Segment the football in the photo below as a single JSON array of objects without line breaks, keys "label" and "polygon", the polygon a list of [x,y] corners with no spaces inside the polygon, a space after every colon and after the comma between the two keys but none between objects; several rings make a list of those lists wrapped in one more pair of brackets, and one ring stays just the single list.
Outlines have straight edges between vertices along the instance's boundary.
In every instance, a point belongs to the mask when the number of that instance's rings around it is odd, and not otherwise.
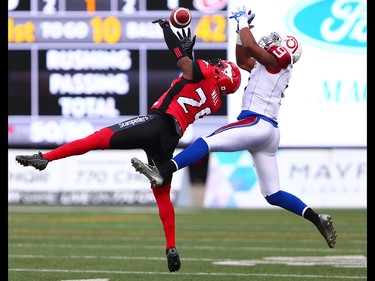
[{"label": "football", "polygon": [[190,10],[187,8],[181,7],[180,7],[173,9],[170,15],[170,22],[174,27],[179,28],[184,28],[188,26],[191,22],[192,16]]}]

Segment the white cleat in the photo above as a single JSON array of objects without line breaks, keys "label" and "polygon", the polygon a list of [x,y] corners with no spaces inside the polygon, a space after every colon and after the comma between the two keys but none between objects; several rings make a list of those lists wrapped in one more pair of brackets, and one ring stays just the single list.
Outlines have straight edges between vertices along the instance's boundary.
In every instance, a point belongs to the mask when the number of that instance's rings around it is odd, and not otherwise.
[{"label": "white cleat", "polygon": [[144,175],[148,178],[151,184],[158,187],[162,186],[164,179],[160,174],[160,173],[156,166],[153,166],[146,163],[144,163],[140,160],[136,158],[132,158],[131,161],[132,165],[135,169],[135,170]]}]

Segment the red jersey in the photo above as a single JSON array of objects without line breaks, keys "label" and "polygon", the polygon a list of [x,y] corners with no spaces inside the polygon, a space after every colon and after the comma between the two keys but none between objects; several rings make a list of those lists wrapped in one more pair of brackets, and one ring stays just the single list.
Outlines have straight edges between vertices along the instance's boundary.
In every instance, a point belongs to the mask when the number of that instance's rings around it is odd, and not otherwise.
[{"label": "red jersey", "polygon": [[156,110],[174,116],[184,133],[187,127],[199,118],[203,118],[204,116],[218,111],[222,103],[220,94],[214,74],[214,68],[206,61],[198,59],[199,60],[193,61],[193,80],[188,80],[182,77],[173,80],[170,87],[151,107],[150,112]]}]

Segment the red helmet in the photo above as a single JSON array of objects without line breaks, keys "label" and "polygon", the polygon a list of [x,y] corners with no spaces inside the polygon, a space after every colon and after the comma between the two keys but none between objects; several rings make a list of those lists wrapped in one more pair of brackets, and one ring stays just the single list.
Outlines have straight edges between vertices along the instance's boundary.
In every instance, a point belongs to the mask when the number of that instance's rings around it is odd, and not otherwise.
[{"label": "red helmet", "polygon": [[241,83],[241,74],[240,70],[237,65],[229,61],[219,59],[215,59],[208,62],[213,66],[214,66],[215,76],[217,80],[217,84],[219,88],[221,94],[230,94],[236,92],[239,87]]}]

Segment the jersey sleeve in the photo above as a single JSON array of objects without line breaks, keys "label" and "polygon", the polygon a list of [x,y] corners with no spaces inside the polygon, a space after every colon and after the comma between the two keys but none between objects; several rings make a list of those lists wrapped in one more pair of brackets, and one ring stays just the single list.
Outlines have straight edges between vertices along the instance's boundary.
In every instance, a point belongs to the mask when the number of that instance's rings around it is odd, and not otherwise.
[{"label": "jersey sleeve", "polygon": [[199,60],[195,60],[197,61],[193,61],[193,81],[198,82],[204,79],[204,77]]},{"label": "jersey sleeve", "polygon": [[[216,79],[213,74],[213,68],[207,61],[198,59],[196,62],[197,62],[197,68],[199,68],[199,76],[201,80],[206,79],[213,81],[216,83]],[[198,74],[198,69],[197,72]]]}]

